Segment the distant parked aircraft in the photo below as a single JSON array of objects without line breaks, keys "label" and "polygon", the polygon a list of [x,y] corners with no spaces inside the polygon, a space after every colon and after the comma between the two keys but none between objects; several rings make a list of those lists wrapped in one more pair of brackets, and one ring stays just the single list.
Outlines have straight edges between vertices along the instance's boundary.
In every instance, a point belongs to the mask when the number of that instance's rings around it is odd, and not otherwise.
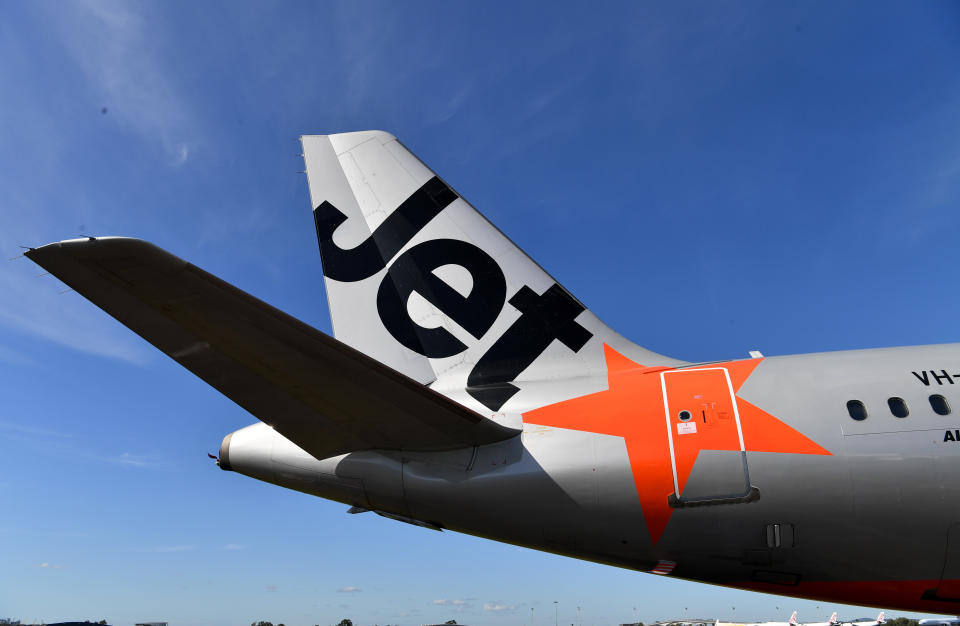
[{"label": "distant parked aircraft", "polygon": [[879,626],[886,623],[885,616],[885,612],[881,611],[875,620],[863,619],[865,620],[855,620],[851,622],[843,622],[844,626],[849,623],[852,626]]},{"label": "distant parked aircraft", "polygon": [[[772,357],[695,364],[663,356],[631,342],[609,327],[387,132],[373,131],[301,138],[335,339],[147,242],[124,238],[82,238],[31,249],[26,255],[262,421],[224,437],[219,454],[220,468],[344,503],[355,513],[367,511],[427,528],[452,530],[621,567],[735,587],[844,603],[952,613],[960,606],[960,413],[960,347],[956,344]],[[647,307],[693,310],[698,316],[738,319],[737,309],[719,310],[696,288],[671,298],[650,288],[650,275],[674,275],[670,258],[654,258],[644,251],[652,238],[676,237],[676,254],[710,255],[710,250],[691,250],[682,230],[672,234],[640,230],[619,275],[596,277],[614,291],[645,289]],[[554,237],[581,266],[605,250],[587,250],[577,236],[592,221],[592,205],[543,216],[551,228],[526,237]],[[633,191],[564,171],[543,197],[555,198],[564,185],[591,185],[597,205]],[[730,281],[745,307],[766,307],[758,287]],[[895,286],[873,296],[875,307],[902,295]],[[645,334],[644,310],[628,312]],[[717,239],[714,248],[749,244]]]},{"label": "distant parked aircraft", "polygon": [[918,622],[919,626],[960,626],[960,618],[931,618],[927,619],[923,619]]},{"label": "distant parked aircraft", "polygon": [[841,623],[838,619],[838,612],[833,612],[828,622],[822,622],[804,623],[803,626],[840,626]]},{"label": "distant parked aircraft", "polygon": [[717,620],[715,626],[804,626],[797,621],[797,611],[794,611],[787,622],[778,622],[774,621],[770,622],[752,622],[742,623],[724,622]]}]

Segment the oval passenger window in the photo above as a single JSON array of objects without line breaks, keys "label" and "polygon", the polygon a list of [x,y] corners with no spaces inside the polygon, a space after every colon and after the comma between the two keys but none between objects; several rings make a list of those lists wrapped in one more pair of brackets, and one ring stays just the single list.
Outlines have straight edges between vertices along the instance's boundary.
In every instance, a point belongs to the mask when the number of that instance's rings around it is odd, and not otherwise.
[{"label": "oval passenger window", "polygon": [[905,401],[899,397],[892,397],[888,399],[888,405],[892,414],[899,418],[904,418],[908,416],[909,412]]},{"label": "oval passenger window", "polygon": [[951,413],[950,407],[945,397],[938,394],[929,395],[929,401],[932,408],[937,415],[947,415]]},{"label": "oval passenger window", "polygon": [[851,418],[858,421],[866,420],[867,416],[867,412],[864,403],[858,400],[849,400],[846,404],[848,412]]}]

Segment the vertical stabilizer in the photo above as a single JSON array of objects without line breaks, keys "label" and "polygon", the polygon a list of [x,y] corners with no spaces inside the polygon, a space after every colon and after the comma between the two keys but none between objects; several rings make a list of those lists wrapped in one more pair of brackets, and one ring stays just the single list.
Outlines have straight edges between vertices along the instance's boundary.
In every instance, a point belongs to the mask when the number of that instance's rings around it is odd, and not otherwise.
[{"label": "vertical stabilizer", "polygon": [[492,413],[526,409],[591,391],[597,378],[605,378],[604,343],[642,365],[674,365],[682,363],[636,346],[608,328],[554,279],[392,136],[380,130],[301,138],[335,337],[372,357],[479,410]]}]

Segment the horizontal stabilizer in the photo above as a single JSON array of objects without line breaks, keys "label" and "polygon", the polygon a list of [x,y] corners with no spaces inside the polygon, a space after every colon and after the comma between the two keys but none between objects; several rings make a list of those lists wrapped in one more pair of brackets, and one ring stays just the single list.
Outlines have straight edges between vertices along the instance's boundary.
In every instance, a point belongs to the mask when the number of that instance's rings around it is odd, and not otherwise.
[{"label": "horizontal stabilizer", "polygon": [[202,270],[149,243],[133,238],[72,239],[30,250],[25,255],[268,425],[318,459],[358,450],[375,449],[439,450],[486,444],[507,439],[520,433],[486,418]]}]

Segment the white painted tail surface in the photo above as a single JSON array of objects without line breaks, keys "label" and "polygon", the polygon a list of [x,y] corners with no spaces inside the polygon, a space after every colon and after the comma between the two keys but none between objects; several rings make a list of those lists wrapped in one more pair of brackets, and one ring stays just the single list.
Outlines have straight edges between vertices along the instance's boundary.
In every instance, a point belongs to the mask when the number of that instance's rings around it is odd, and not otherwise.
[{"label": "white painted tail surface", "polygon": [[[486,414],[524,410],[596,390],[597,379],[605,379],[604,343],[642,365],[676,365],[682,363],[639,347],[608,328],[553,278],[392,136],[380,130],[301,138],[334,333],[338,339],[414,379],[435,388]],[[569,240],[575,242],[577,224],[571,224]]]}]

